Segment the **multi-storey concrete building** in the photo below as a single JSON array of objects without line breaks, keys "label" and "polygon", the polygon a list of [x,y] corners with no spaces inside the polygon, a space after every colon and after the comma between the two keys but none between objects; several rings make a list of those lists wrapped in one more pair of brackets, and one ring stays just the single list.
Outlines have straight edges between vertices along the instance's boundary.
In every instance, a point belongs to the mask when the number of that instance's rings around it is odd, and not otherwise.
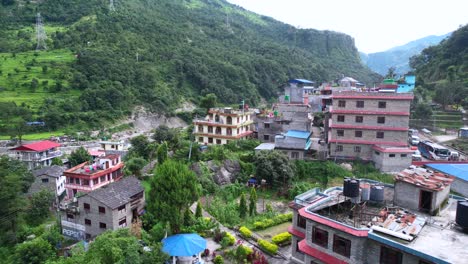
[{"label": "multi-storey concrete building", "polygon": [[119,155],[114,154],[110,154],[103,157],[96,158],[94,162],[85,162],[69,169],[64,172],[64,176],[66,177],[66,181],[65,188],[67,189],[69,198],[74,197],[78,192],[82,192],[86,193],[97,189],[112,182],[120,180],[123,175],[123,169],[124,165]]},{"label": "multi-storey concrete building", "polygon": [[33,194],[41,191],[42,190],[47,190],[55,194],[56,200],[54,201],[59,201],[66,195],[65,188],[65,181],[66,179],[63,173],[65,169],[61,166],[53,165],[54,166],[40,168],[32,171],[33,176],[35,176],[35,180],[32,184],[28,192],[29,194]]},{"label": "multi-storey concrete building", "polygon": [[24,145],[10,149],[13,154],[11,154],[12,157],[22,161],[27,165],[28,169],[32,170],[33,169],[38,167],[47,166],[51,166],[53,158],[60,157],[62,156],[62,152],[58,149],[61,145],[57,143],[50,141],[46,140]]},{"label": "multi-storey concrete building", "polygon": [[[347,193],[346,186],[334,187],[321,192],[318,188],[297,196],[290,206],[294,213],[292,226],[288,230],[293,235],[291,262],[300,264],[319,263],[383,263],[402,264],[445,263],[465,263],[468,255],[468,235],[462,232],[467,227],[459,225],[468,222],[468,210],[468,202],[461,208],[460,203],[449,197],[448,190],[454,178],[438,175],[414,176],[407,172],[399,175],[400,180],[411,184],[402,189],[399,185],[386,185],[367,180],[354,181],[357,185],[357,197],[347,197],[352,191]],[[436,217],[408,209],[414,202],[416,193],[419,194],[418,189],[431,194],[422,194],[420,209],[432,204],[429,197],[433,197],[433,201],[444,201],[437,211]],[[413,185],[413,189],[407,187]]]},{"label": "multi-storey concrete building", "polygon": [[75,239],[90,239],[108,230],[114,230],[122,228],[128,227],[142,214],[145,202],[144,189],[139,181],[134,177],[127,177],[119,181],[112,183],[105,187],[95,190],[77,198],[76,201],[70,203],[62,207],[61,220],[63,234],[68,237]]},{"label": "multi-storey concrete building", "polygon": [[251,128],[253,123],[252,116],[253,112],[247,109],[241,110],[237,110],[227,107],[225,108],[212,108],[208,111],[208,115],[203,119],[195,119],[193,122],[195,129],[194,134],[199,144],[210,145],[216,144],[219,145],[224,144],[241,139],[244,139],[251,136],[253,132]]},{"label": "multi-storey concrete building", "polygon": [[[330,110],[330,118],[327,125],[327,138],[329,145],[329,152],[331,157],[346,158],[359,158],[365,160],[378,160],[381,171],[398,171],[410,165],[411,151],[408,147],[407,138],[407,133],[409,126],[410,104],[413,98],[413,94],[401,93],[355,92],[337,92],[332,95],[333,104]],[[386,161],[388,159],[400,160],[398,162]]]}]

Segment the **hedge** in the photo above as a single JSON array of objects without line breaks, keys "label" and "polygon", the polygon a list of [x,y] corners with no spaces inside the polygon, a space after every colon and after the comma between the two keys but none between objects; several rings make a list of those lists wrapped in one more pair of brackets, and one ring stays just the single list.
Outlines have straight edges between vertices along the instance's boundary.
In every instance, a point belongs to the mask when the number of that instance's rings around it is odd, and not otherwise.
[{"label": "hedge", "polygon": [[278,246],[267,241],[262,239],[261,239],[257,241],[259,246],[263,249],[269,253],[274,255],[277,254],[278,248]]},{"label": "hedge", "polygon": [[224,260],[222,256],[219,255],[215,257],[213,261],[215,264],[224,264]]},{"label": "hedge", "polygon": [[239,231],[243,237],[247,239],[252,237],[252,231],[247,228],[244,226],[243,226],[239,228]]},{"label": "hedge", "polygon": [[291,240],[292,236],[291,234],[287,232],[282,232],[284,233],[281,233],[272,237],[272,242],[278,245]]},{"label": "hedge", "polygon": [[225,232],[225,238],[226,236],[229,240],[229,244],[227,244],[231,246],[235,244],[236,240],[236,239],[231,233],[227,232]]},{"label": "hedge", "polygon": [[283,223],[291,221],[292,219],[293,214],[291,213],[288,213],[284,214],[280,214],[270,219],[270,218],[259,221],[254,222],[254,226],[255,230],[262,230],[272,226],[278,225]]}]

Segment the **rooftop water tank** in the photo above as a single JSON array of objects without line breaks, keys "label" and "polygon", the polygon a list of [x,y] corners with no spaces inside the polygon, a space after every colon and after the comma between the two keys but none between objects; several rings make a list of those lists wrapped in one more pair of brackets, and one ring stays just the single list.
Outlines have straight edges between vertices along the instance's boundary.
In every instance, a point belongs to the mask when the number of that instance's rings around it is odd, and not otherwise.
[{"label": "rooftop water tank", "polygon": [[468,230],[468,202],[466,201],[459,201],[457,205],[456,218],[456,223],[466,231]]},{"label": "rooftop water tank", "polygon": [[370,196],[370,200],[372,201],[379,202],[383,202],[384,200],[384,186],[374,185],[372,187],[371,185]]},{"label": "rooftop water tank", "polygon": [[347,178],[345,178],[344,181],[344,187],[343,192],[344,196],[354,198],[359,196],[359,180]]},{"label": "rooftop water tank", "polygon": [[361,185],[361,200],[364,201],[368,201],[370,198],[370,185],[368,184],[365,184]]}]

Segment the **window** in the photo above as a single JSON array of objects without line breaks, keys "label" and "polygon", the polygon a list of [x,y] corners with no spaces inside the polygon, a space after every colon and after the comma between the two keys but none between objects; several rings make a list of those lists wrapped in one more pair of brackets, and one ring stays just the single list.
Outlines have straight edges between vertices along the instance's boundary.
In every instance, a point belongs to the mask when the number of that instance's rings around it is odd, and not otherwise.
[{"label": "window", "polygon": [[106,213],[105,207],[99,206],[99,213],[105,214],[105,211]]},{"label": "window", "polygon": [[198,127],[198,132],[203,133],[203,127],[204,126],[200,125]]},{"label": "window", "polygon": [[319,245],[323,247],[328,248],[328,232],[314,226],[313,228],[312,243]]},{"label": "window", "polygon": [[85,219],[85,225],[91,226],[91,220],[89,219]]},{"label": "window", "polygon": [[305,229],[306,227],[306,218],[298,214],[297,217],[297,226],[302,228]]},{"label": "window", "polygon": [[119,207],[118,208],[119,213],[125,213],[126,211],[126,207],[127,206],[123,205]]},{"label": "window", "polygon": [[333,248],[333,250],[334,252],[349,258],[350,257],[351,241],[349,240],[336,235],[334,235]]},{"label": "window", "polygon": [[342,137],[344,136],[344,130],[337,130],[337,136]]},{"label": "window", "polygon": [[90,211],[90,204],[86,203],[84,203],[83,206],[85,211],[88,212]]},{"label": "window", "polygon": [[221,140],[219,139],[217,139],[216,142],[216,144],[220,145],[221,144]]},{"label": "window", "polygon": [[127,226],[126,217],[124,217],[120,219],[119,222],[119,227],[126,227]]},{"label": "window", "polygon": [[359,108],[364,108],[364,101],[356,101],[356,107]]},{"label": "window", "polygon": [[355,137],[360,137],[358,138],[362,137],[362,131],[355,131]]},{"label": "window", "polygon": [[376,133],[376,138],[384,138],[384,132],[379,131],[377,132]]},{"label": "window", "polygon": [[338,115],[337,117],[337,121],[340,122],[344,122],[345,120],[345,116],[343,115]]},{"label": "window", "polygon": [[106,229],[106,223],[104,223],[100,222],[99,225],[100,228],[105,229]]},{"label": "window", "polygon": [[296,243],[296,252],[302,253],[299,248],[299,244],[300,240],[297,240]]},{"label": "window", "polygon": [[221,127],[217,127],[215,131],[215,134],[221,134],[222,132],[222,131]]},{"label": "window", "polygon": [[89,240],[90,238],[91,240],[91,235],[87,233],[85,233],[85,239]]},{"label": "window", "polygon": [[264,128],[270,128],[270,124],[268,123],[264,123]]},{"label": "window", "polygon": [[208,138],[208,143],[213,143],[213,138]]},{"label": "window", "polygon": [[266,139],[268,141],[270,139],[269,135],[264,135],[263,139],[264,138],[265,141]]},{"label": "window", "polygon": [[81,185],[85,186],[89,186],[89,180],[83,180],[83,184]]},{"label": "window", "polygon": [[386,108],[386,103],[387,102],[382,101],[378,102],[378,108]]},{"label": "window", "polygon": [[376,151],[375,152],[374,151],[375,155],[380,155],[380,153]]},{"label": "window", "polygon": [[203,137],[199,137],[198,141],[201,142],[203,142]]},{"label": "window", "polygon": [[342,152],[343,150],[343,145],[337,145],[336,148],[336,152]]},{"label": "window", "polygon": [[391,158],[393,158],[397,155],[393,154],[389,154],[390,159]]},{"label": "window", "polygon": [[72,214],[67,214],[66,217],[67,215],[67,220],[72,219],[74,219],[74,215]]},{"label": "window", "polygon": [[377,123],[382,124],[386,123],[385,122],[385,117],[378,117],[377,119]]},{"label": "window", "polygon": [[363,116],[356,116],[355,118],[355,122],[358,123],[363,123]]},{"label": "window", "polygon": [[48,183],[49,181],[49,179],[47,178],[43,178],[41,179],[42,183]]},{"label": "window", "polygon": [[430,264],[432,263],[424,260],[419,260],[418,264]]},{"label": "window", "polygon": [[291,152],[291,158],[294,159],[298,159],[299,157],[299,153],[297,152]]},{"label": "window", "polygon": [[226,123],[228,124],[232,124],[232,117],[230,116],[229,115],[226,119]]},{"label": "window", "polygon": [[339,100],[338,103],[338,107],[346,107],[346,101],[342,100]]},{"label": "window", "polygon": [[402,253],[397,251],[390,248],[385,247],[381,247],[380,259],[380,263],[383,264],[401,264],[402,262]]},{"label": "window", "polygon": [[401,154],[400,157],[403,157],[401,158],[406,157],[407,157],[407,154]]},{"label": "window", "polygon": [[354,148],[354,152],[359,153],[361,152],[361,146],[355,146]]},{"label": "window", "polygon": [[213,133],[213,127],[209,126],[208,127],[208,133]]}]

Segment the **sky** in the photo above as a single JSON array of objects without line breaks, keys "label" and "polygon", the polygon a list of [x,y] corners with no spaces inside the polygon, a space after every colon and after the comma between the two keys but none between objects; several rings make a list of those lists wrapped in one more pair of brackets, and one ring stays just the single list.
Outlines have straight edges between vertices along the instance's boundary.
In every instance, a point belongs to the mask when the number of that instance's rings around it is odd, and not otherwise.
[{"label": "sky", "polygon": [[384,51],[393,47],[402,45],[414,40],[431,35],[442,35],[451,32],[468,23],[468,0],[336,0],[227,0],[227,1],[259,14],[268,16],[300,28],[309,28],[342,32],[352,36],[358,49],[366,53]]}]

